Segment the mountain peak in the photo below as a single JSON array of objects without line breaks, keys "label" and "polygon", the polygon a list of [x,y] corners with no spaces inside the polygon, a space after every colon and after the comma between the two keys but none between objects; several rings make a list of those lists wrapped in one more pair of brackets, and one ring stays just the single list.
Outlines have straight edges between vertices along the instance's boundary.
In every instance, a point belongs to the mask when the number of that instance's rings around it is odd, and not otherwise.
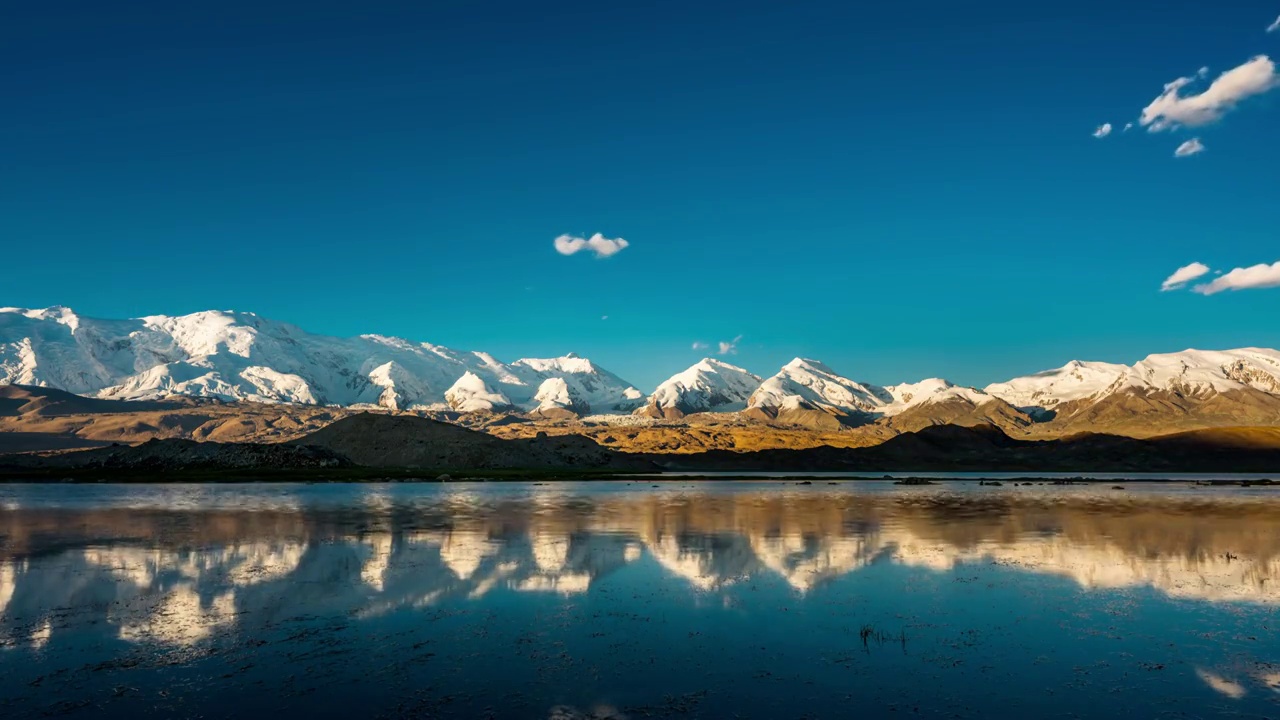
[{"label": "mountain peak", "polygon": [[761,382],[761,378],[743,369],[713,358],[704,358],[687,369],[673,376],[658,386],[643,408],[636,410],[637,414],[652,417],[676,419],[695,412],[730,412],[744,409],[749,398]]},{"label": "mountain peak", "polygon": [[767,414],[776,415],[782,410],[797,409],[802,410],[814,408],[837,415],[869,412],[892,399],[882,388],[857,382],[841,376],[819,361],[797,357],[782,368],[776,375],[763,381],[749,401],[750,407],[759,409]]},{"label": "mountain peak", "polygon": [[56,305],[43,308],[0,307],[0,313],[16,314],[34,320],[55,320],[64,324],[79,317],[72,308],[60,305]]},{"label": "mountain peak", "polygon": [[1205,397],[1212,394],[1249,388],[1269,393],[1280,393],[1280,352],[1263,348],[1242,348],[1233,350],[1213,351],[1190,349],[1174,353],[1152,354],[1132,366],[1111,363],[1073,360],[1062,367],[987,386],[986,392],[1020,408],[1052,409],[1067,403],[1093,404],[1118,392],[1126,391],[1139,393],[1170,392],[1182,397]]},{"label": "mountain peak", "polygon": [[709,357],[704,357],[690,368],[726,369],[747,373],[745,369],[726,362],[717,358]]},{"label": "mountain peak", "polygon": [[157,315],[127,320],[102,320],[80,317],[63,307],[34,311],[0,307],[0,382],[41,385],[89,396],[120,399],[152,399],[173,394],[235,400],[349,405],[378,404],[395,409],[445,407],[456,396],[484,403],[536,409],[538,388],[551,378],[563,380],[574,406],[629,411],[639,404],[640,393],[628,383],[575,354],[550,360],[526,360],[506,365],[483,353],[468,353],[376,334],[342,338],[310,334],[297,327],[244,312],[212,310],[177,316]]}]

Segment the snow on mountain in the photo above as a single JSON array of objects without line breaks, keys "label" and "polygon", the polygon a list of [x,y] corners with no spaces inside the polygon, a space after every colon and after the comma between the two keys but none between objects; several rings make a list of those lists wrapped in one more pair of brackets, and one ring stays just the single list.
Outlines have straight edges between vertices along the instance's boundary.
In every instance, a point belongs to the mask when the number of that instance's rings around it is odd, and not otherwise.
[{"label": "snow on mountain", "polygon": [[806,408],[834,411],[840,414],[859,412],[873,412],[878,408],[891,402],[892,398],[884,388],[858,382],[842,377],[820,362],[796,357],[775,375],[765,380],[749,399],[748,407],[775,413],[779,410]]},{"label": "snow on mountain", "polygon": [[[519,398],[513,397],[520,406],[543,410],[549,400],[558,407],[574,407],[584,411],[632,410],[640,404],[644,396],[639,390],[612,373],[596,365],[590,360],[571,353],[563,357],[548,359],[519,359],[506,368],[520,387],[534,389],[527,399],[522,394]],[[544,388],[545,380],[561,380],[565,386],[562,391],[558,382]]]},{"label": "snow on mountain", "polygon": [[445,400],[452,409],[462,412],[474,412],[502,410],[513,406],[512,402],[502,393],[494,391],[485,380],[468,369],[445,393]]},{"label": "snow on mountain", "polygon": [[1060,368],[990,385],[984,391],[959,387],[940,379],[883,387],[844,378],[818,361],[796,358],[767,380],[715,359],[705,359],[661,384],[647,399],[634,387],[585,358],[522,359],[506,364],[483,352],[462,352],[439,346],[378,335],[340,338],[317,335],[249,313],[209,311],[180,316],[152,316],[126,320],[84,318],[65,306],[42,309],[0,308],[0,382],[51,387],[82,395],[116,399],[149,399],[178,395],[267,402],[350,406],[368,404],[397,409],[421,408],[490,411],[510,408],[548,413],[627,413],[643,406],[640,415],[675,418],[691,412],[748,410],[772,419],[788,413],[812,421],[856,415],[890,417],[925,404],[961,401],[977,406],[997,398],[1022,409],[1093,406],[1103,398],[1166,392],[1196,401],[1239,390],[1280,396],[1280,351],[1258,348],[1217,351],[1192,350],[1152,355],[1133,365],[1074,361]]},{"label": "snow on mountain", "polygon": [[939,378],[883,387],[851,380],[839,375],[818,361],[798,358],[787,365],[776,375],[764,381],[750,399],[749,407],[762,409],[775,416],[790,410],[816,409],[840,415],[862,413],[875,416],[892,417],[908,409],[934,403],[961,401],[976,406],[996,399],[982,391],[958,386]]},{"label": "snow on mountain", "polygon": [[1151,355],[1135,365],[1126,376],[1124,385],[1128,387],[1149,387],[1180,392],[1185,395],[1198,396],[1220,392],[1250,388],[1272,394],[1280,394],[1280,351],[1257,348],[1244,348],[1224,351],[1210,351],[1188,350],[1177,353]]},{"label": "snow on mountain", "polygon": [[1270,394],[1280,394],[1280,351],[1258,348],[1245,348],[1225,351],[1202,351],[1193,349],[1175,353],[1151,355],[1132,366],[1108,363],[1073,361],[1060,368],[988,386],[985,391],[1017,407],[1052,409],[1065,403],[1095,401],[1120,391],[1144,392],[1161,391],[1173,392],[1186,397],[1201,398],[1228,391],[1252,389]]},{"label": "snow on mountain", "polygon": [[127,320],[102,320],[82,317],[65,307],[41,309],[0,308],[0,382],[52,387],[83,395],[120,399],[151,399],[175,394],[235,400],[342,405],[374,404],[396,409],[457,406],[487,410],[509,405],[532,410],[545,402],[537,397],[546,380],[561,379],[574,407],[600,412],[629,411],[639,405],[643,395],[631,385],[587,360],[573,355],[550,359],[523,359],[506,366],[486,353],[456,351],[438,346],[377,335],[341,338],[310,334],[294,326],[245,313],[210,311],[181,316],[153,316]]},{"label": "snow on mountain", "polygon": [[550,414],[560,412],[568,412],[578,414],[584,414],[589,411],[589,405],[576,388],[572,387],[561,377],[554,377],[544,380],[540,385],[533,399],[537,404],[533,411],[543,414]]},{"label": "snow on mountain", "polygon": [[1126,365],[1097,362],[1073,361],[1060,368],[989,385],[984,389],[988,394],[998,397],[1018,408],[1042,408],[1051,409],[1059,404],[1096,396],[1116,385],[1130,368]]},{"label": "snow on mountain", "polygon": [[896,415],[910,408],[931,404],[958,401],[977,406],[997,399],[987,393],[973,388],[957,386],[946,380],[939,378],[931,378],[915,383],[906,383],[883,388],[892,398],[891,402],[879,408],[878,412],[886,417]]},{"label": "snow on mountain", "polygon": [[712,358],[705,358],[692,366],[663,382],[648,398],[644,407],[636,411],[637,414],[653,417],[678,418],[688,414],[700,412],[731,412],[745,409],[752,393],[760,386],[762,379],[746,370]]}]

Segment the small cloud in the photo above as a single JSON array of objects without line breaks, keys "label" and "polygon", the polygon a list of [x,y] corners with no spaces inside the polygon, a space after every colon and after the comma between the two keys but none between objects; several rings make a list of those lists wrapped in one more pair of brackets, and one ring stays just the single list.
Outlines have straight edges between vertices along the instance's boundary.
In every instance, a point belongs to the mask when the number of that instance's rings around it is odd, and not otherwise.
[{"label": "small cloud", "polygon": [[609,317],[608,315],[604,315],[600,317],[602,321],[606,321],[610,318]]},{"label": "small cloud", "polygon": [[1210,272],[1210,268],[1205,264],[1198,262],[1195,262],[1179,268],[1162,283],[1161,287],[1161,291],[1167,291],[1181,289],[1189,282],[1201,277]]},{"label": "small cloud", "polygon": [[1280,31],[1280,17],[1277,18],[1272,24],[1267,27],[1266,32],[1269,33]]},{"label": "small cloud", "polygon": [[1205,147],[1197,137],[1180,144],[1175,151],[1174,156],[1180,158],[1195,155],[1205,151]]},{"label": "small cloud", "polygon": [[1127,132],[1132,129],[1134,124],[1131,122],[1127,122],[1123,128],[1123,132]]},{"label": "small cloud", "polygon": [[696,351],[708,349],[709,345],[707,343],[699,341],[692,342],[692,349]]},{"label": "small cloud", "polygon": [[1179,78],[1164,85],[1164,91],[1143,110],[1138,122],[1152,132],[1174,129],[1182,126],[1197,127],[1211,124],[1219,120],[1243,100],[1266,92],[1280,85],[1274,62],[1266,55],[1260,55],[1219,75],[1203,93],[1183,96],[1182,89],[1207,76],[1208,68],[1202,68],[1196,76]]},{"label": "small cloud", "polygon": [[737,346],[743,336],[742,335],[738,335],[730,341],[720,341],[718,344],[718,355],[727,355],[736,354],[737,350]]},{"label": "small cloud", "polygon": [[568,256],[586,250],[594,253],[597,258],[605,258],[616,254],[629,246],[628,242],[622,238],[612,239],[607,238],[597,232],[589,238],[585,238],[568,235],[561,235],[554,240],[554,247],[558,253]]},{"label": "small cloud", "polygon": [[1229,290],[1231,291],[1280,287],[1280,260],[1272,264],[1260,264],[1243,268],[1236,268],[1217,277],[1208,283],[1196,285],[1192,291],[1206,296]]},{"label": "small cloud", "polygon": [[1110,123],[1104,123],[1098,127],[1092,135],[1094,137],[1099,139],[1107,137],[1112,132],[1113,128]]}]

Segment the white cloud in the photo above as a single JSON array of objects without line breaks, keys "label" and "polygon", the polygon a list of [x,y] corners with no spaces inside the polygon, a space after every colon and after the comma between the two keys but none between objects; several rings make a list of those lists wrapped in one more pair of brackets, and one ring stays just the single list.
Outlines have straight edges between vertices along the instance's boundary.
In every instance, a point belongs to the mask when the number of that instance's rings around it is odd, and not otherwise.
[{"label": "white cloud", "polygon": [[1165,85],[1164,91],[1143,110],[1139,122],[1153,133],[1183,126],[1196,127],[1214,123],[1243,100],[1266,92],[1280,85],[1280,78],[1277,74],[1275,64],[1266,55],[1259,55],[1241,65],[1222,73],[1203,93],[1183,96],[1182,89],[1207,75],[1207,68],[1203,68],[1196,76],[1179,78]]},{"label": "white cloud", "polygon": [[1206,149],[1199,138],[1194,138],[1180,144],[1175,150],[1174,156],[1181,158],[1201,153]]},{"label": "white cloud", "polygon": [[607,321],[609,318],[609,316],[607,315],[603,315],[601,318],[602,321]]},{"label": "white cloud", "polygon": [[699,341],[692,342],[692,349],[696,351],[708,349],[709,345],[707,343]]},{"label": "white cloud", "polygon": [[1204,295],[1210,295],[1226,291],[1280,287],[1280,260],[1272,264],[1260,264],[1244,268],[1237,268],[1219,276],[1208,283],[1197,285],[1193,288],[1194,292]]},{"label": "white cloud", "polygon": [[743,335],[738,335],[730,341],[720,341],[718,344],[718,354],[723,355],[736,354],[738,342],[742,339]]},{"label": "white cloud", "polygon": [[1106,137],[1112,132],[1113,128],[1110,123],[1104,123],[1095,130],[1093,137],[1101,139]]},{"label": "white cloud", "polygon": [[1187,283],[1200,277],[1210,272],[1211,268],[1203,263],[1197,262],[1192,263],[1179,268],[1162,283],[1161,287],[1161,291],[1169,291],[1183,288]]},{"label": "white cloud", "polygon": [[1270,33],[1273,32],[1280,31],[1280,17],[1277,18],[1271,25],[1267,27],[1266,32]]},{"label": "white cloud", "polygon": [[629,246],[628,242],[622,238],[612,239],[607,238],[597,232],[589,238],[585,238],[568,235],[561,235],[554,240],[554,246],[557,252],[563,255],[572,255],[581,251],[586,250],[593,252],[597,258],[605,258],[616,254]]},{"label": "white cloud", "polygon": [[1123,129],[1123,132],[1128,132],[1133,126],[1133,122],[1128,122],[1130,123],[1126,123]]}]

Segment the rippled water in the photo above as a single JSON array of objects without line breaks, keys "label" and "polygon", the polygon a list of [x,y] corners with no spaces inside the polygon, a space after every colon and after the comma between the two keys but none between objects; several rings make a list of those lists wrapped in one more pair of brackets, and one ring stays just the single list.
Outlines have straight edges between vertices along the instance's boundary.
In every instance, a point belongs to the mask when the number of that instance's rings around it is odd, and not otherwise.
[{"label": "rippled water", "polygon": [[922,487],[816,481],[739,483],[151,486],[0,486],[0,714],[4,717],[226,717],[291,716],[520,718],[623,717],[1004,717],[1280,715],[1280,490],[1175,486],[980,487],[971,482]]}]

